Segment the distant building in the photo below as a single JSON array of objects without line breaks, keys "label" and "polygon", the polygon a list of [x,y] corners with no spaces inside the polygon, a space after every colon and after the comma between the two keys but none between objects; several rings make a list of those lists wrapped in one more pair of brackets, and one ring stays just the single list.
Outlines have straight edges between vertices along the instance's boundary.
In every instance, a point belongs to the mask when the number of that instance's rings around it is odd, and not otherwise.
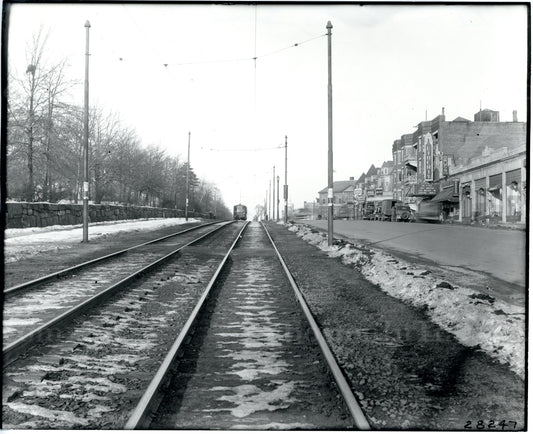
[{"label": "distant building", "polygon": [[[334,218],[354,218],[354,191],[356,187],[356,182],[353,176],[348,181],[335,181],[333,184],[333,212]],[[328,186],[318,192],[319,196],[317,200],[319,214],[316,216],[319,218],[326,219],[328,215]]]},{"label": "distant building", "polygon": [[384,162],[378,170],[378,174],[376,192],[376,197],[380,196],[384,199],[392,199],[393,193],[393,161],[388,160]]}]

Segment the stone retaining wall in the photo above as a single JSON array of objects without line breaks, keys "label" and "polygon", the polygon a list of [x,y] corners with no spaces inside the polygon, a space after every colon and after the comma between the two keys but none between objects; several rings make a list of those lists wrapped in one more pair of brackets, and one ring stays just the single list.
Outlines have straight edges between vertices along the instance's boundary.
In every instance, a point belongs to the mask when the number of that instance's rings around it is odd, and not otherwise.
[{"label": "stone retaining wall", "polygon": [[[83,223],[83,205],[68,204],[35,203],[13,202],[8,202],[6,205],[6,228],[44,227],[54,225],[74,225]],[[94,222],[124,220],[132,219],[184,217],[183,210],[133,206],[103,205],[89,205],[89,222]]]}]

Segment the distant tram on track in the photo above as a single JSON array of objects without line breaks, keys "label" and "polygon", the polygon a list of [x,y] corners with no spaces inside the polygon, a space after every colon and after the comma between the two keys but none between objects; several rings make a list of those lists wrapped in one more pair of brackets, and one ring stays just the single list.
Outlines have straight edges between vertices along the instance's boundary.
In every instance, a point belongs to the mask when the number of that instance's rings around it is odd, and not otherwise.
[{"label": "distant tram on track", "polygon": [[247,208],[245,205],[239,204],[234,206],[233,211],[233,219],[236,220],[247,220]]}]

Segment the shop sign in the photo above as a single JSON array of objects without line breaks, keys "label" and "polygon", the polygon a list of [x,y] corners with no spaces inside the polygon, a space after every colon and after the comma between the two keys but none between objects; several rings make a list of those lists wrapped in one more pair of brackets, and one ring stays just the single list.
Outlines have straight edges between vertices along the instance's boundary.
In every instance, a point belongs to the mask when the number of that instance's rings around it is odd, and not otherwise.
[{"label": "shop sign", "polygon": [[354,197],[356,197],[363,194],[362,188],[355,188],[354,191]]},{"label": "shop sign", "polygon": [[364,203],[365,201],[365,196],[362,194],[356,196],[356,201],[359,203]]},{"label": "shop sign", "polygon": [[449,170],[448,157],[447,155],[443,155],[442,158],[443,158],[442,163],[442,172],[443,176],[449,176]]},{"label": "shop sign", "polygon": [[437,194],[437,189],[435,185],[433,184],[425,183],[421,183],[423,184],[416,184],[414,187],[415,195],[433,195]]},{"label": "shop sign", "polygon": [[369,197],[374,197],[375,195],[375,190],[373,189],[368,189],[366,194],[368,198]]},{"label": "shop sign", "polygon": [[431,134],[427,133],[424,137],[425,144],[424,145],[424,157],[425,163],[424,167],[425,171],[424,172],[425,176],[424,181],[433,181],[433,142]]},{"label": "shop sign", "polygon": [[383,188],[376,188],[375,193],[376,196],[382,196],[383,194]]}]

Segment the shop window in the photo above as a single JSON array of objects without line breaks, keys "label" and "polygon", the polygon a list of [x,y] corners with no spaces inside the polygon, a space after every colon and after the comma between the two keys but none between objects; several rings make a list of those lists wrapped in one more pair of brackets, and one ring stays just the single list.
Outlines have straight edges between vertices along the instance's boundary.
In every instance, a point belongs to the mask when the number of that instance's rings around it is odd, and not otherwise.
[{"label": "shop window", "polygon": [[471,218],[472,214],[472,206],[470,192],[470,186],[469,188],[468,186],[463,188],[462,193],[462,216],[465,218]]},{"label": "shop window", "polygon": [[507,197],[507,216],[508,220],[513,221],[519,221],[521,217],[521,207],[522,203],[521,194],[519,187],[518,182],[514,181],[507,185],[506,189]]},{"label": "shop window", "polygon": [[480,188],[477,190],[476,201],[476,217],[484,217],[486,213],[486,192],[484,188]]},{"label": "shop window", "polygon": [[489,217],[494,217],[498,218],[502,216],[502,189],[500,185],[495,187],[489,188],[488,201]]}]

